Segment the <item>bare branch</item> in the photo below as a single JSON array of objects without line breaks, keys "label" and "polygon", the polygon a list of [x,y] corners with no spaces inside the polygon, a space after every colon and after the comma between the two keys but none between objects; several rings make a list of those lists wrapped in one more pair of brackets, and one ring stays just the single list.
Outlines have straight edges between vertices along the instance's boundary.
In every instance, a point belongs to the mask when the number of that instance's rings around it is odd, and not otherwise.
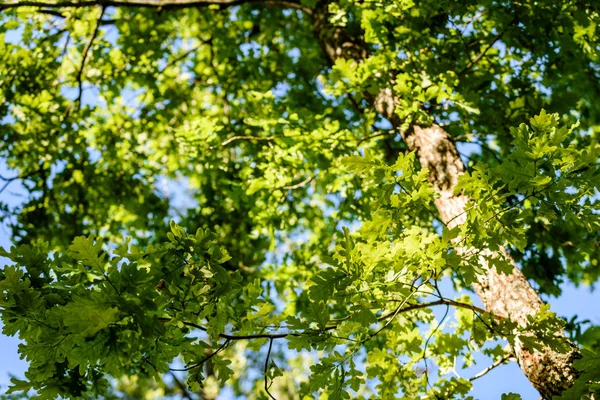
[{"label": "bare branch", "polygon": [[159,75],[163,75],[166,70],[180,61],[186,58],[191,54],[197,51],[202,45],[207,44],[204,41],[199,44],[195,46],[194,46],[189,50],[180,55],[166,64],[163,69],[159,71]]},{"label": "bare branch", "polygon": [[0,180],[4,181],[6,183],[0,189],[0,193],[1,193],[13,182],[17,180],[20,180],[29,179],[33,176],[39,174],[43,172],[43,166],[39,166],[41,167],[39,169],[27,174],[23,174],[8,178],[1,175],[0,176]]},{"label": "bare branch", "polygon": [[476,63],[480,61],[491,48],[495,45],[498,40],[500,40],[505,33],[508,27],[516,21],[516,17],[497,35],[496,35],[486,48],[473,59],[463,70],[458,73],[459,76],[463,75],[471,69]]},{"label": "bare branch", "polygon": [[19,175],[12,177],[8,178],[1,175],[0,176],[0,180],[7,181],[11,181],[19,179],[21,179],[23,178]]},{"label": "bare branch", "polygon": [[270,141],[276,138],[277,136],[262,137],[248,136],[235,136],[226,140],[221,143],[221,146],[225,146],[234,141],[241,140],[249,140],[266,141]]},{"label": "bare branch", "polygon": [[486,368],[469,379],[469,381],[473,381],[485,375],[492,370],[497,367],[503,364],[511,358],[514,356],[510,354],[495,362],[491,365]]},{"label": "bare branch", "polygon": [[192,396],[191,396],[186,387],[178,378],[171,369],[168,372],[174,381],[174,382],[179,389],[181,393],[184,398],[189,400],[193,400]]},{"label": "bare branch", "polygon": [[81,107],[81,101],[83,90],[83,85],[82,78],[83,72],[87,58],[88,54],[95,39],[98,33],[101,24],[102,18],[104,15],[106,8],[104,5],[101,10],[100,16],[99,16],[95,27],[83,51],[82,55],[82,59],[81,63],[76,79],[78,83],[78,88],[79,92],[78,97],[76,101],[78,109]]},{"label": "bare branch", "polygon": [[413,310],[432,307],[432,306],[443,305],[447,305],[452,306],[456,308],[462,308],[467,309],[484,314],[488,311],[476,306],[466,303],[459,302],[449,299],[444,298],[431,302],[414,304],[403,308],[403,312],[411,311]]},{"label": "bare branch", "polygon": [[[325,332],[338,328],[340,323],[350,318],[352,315],[342,318],[330,320],[330,324],[319,330],[311,330],[296,332],[264,333],[241,335],[219,334],[219,338],[224,339],[228,342],[240,340],[265,339],[273,340],[285,338],[289,336],[299,336]],[[405,305],[411,296],[419,291],[415,291],[404,300],[397,300],[400,304],[391,312],[376,318],[380,322],[392,319],[402,313],[415,310],[439,305],[443,305],[469,309],[475,312],[486,313],[486,311],[476,306],[447,299],[442,299],[431,302],[409,305]],[[198,329],[206,332],[207,328],[201,325],[192,322],[182,321],[184,325]],[[165,322],[169,322],[173,319],[166,317],[160,317],[158,321]],[[390,322],[388,322],[380,329],[369,337],[369,339],[378,333],[383,329],[388,326]],[[387,300],[391,302],[396,300]]]},{"label": "bare branch", "polygon": [[429,343],[432,338],[435,334],[440,328],[444,322],[448,315],[450,307],[447,304],[445,312],[442,318],[428,337],[424,345],[423,353],[420,359],[423,359],[425,366],[424,373],[426,380],[427,386],[432,389],[429,379],[428,363],[427,362],[428,358],[426,353],[427,353]]},{"label": "bare branch", "polygon": [[364,138],[357,138],[358,144],[359,146],[364,142],[373,138],[380,137],[380,136],[393,135],[397,133],[394,129],[386,131],[380,132],[378,132],[378,133],[363,137]]},{"label": "bare branch", "polygon": [[170,371],[188,371],[192,369],[196,368],[202,365],[213,357],[215,356],[228,346],[230,342],[230,340],[226,340],[219,348],[212,353],[207,356],[197,363],[196,363],[185,368],[179,369],[169,368]]},{"label": "bare branch", "polygon": [[[36,13],[43,14],[63,19],[68,18],[64,15],[59,11],[54,10],[50,9],[40,9],[35,11]],[[117,21],[114,19],[110,19],[108,20],[101,20],[100,23],[101,26],[114,24]],[[2,9],[2,5],[0,5],[0,9]]]},{"label": "bare branch", "polygon": [[291,190],[299,188],[306,185],[308,183],[312,181],[315,177],[314,175],[296,184],[281,187],[281,189],[287,190]]},{"label": "bare branch", "polygon": [[293,1],[279,0],[85,0],[81,1],[73,0],[61,0],[55,1],[39,0],[12,0],[0,5],[0,10],[24,7],[43,7],[49,9],[72,8],[85,8],[97,6],[108,7],[151,8],[161,9],[165,10],[170,9],[177,9],[201,7],[212,5],[217,5],[222,8],[226,8],[248,3],[253,3],[277,6],[287,8],[293,8],[301,10],[307,14],[311,14],[312,10],[300,4]]},{"label": "bare branch", "polygon": [[270,355],[272,350],[273,340],[274,339],[270,339],[269,346],[265,362],[264,369],[264,387],[265,391],[271,399],[276,400],[273,396],[269,391],[268,379],[267,375]]},{"label": "bare branch", "polygon": [[0,195],[14,180],[10,179],[12,180],[6,180],[6,182],[2,187],[1,189],[0,187]]},{"label": "bare branch", "polygon": [[36,12],[40,14],[44,14],[60,18],[65,18],[65,17],[60,11],[50,10],[40,9],[42,10],[36,10]]}]

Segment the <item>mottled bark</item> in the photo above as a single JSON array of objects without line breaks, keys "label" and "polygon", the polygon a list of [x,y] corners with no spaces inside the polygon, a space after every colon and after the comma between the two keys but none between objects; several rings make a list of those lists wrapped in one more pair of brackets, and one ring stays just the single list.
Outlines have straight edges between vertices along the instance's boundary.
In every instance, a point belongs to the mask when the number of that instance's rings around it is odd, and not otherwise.
[{"label": "mottled bark", "polygon": [[[435,202],[442,220],[451,228],[466,222],[465,205],[469,199],[465,195],[452,193],[459,177],[464,171],[464,166],[455,146],[448,134],[440,126],[434,125],[427,128],[415,126],[413,130],[405,135],[405,140],[409,148],[416,152],[422,166],[430,169],[429,179],[440,196]],[[478,260],[487,273],[480,277],[474,288],[488,311],[500,317],[510,318],[522,327],[528,325],[527,317],[538,312],[543,303],[538,294],[531,286],[521,271],[515,265],[512,273],[506,275],[497,272],[495,268],[489,268],[487,260],[482,256],[494,254],[489,250],[485,250]],[[533,385],[546,400],[561,393],[573,384],[576,374],[572,364],[574,359],[580,357],[575,345],[570,353],[563,354],[555,352],[548,348],[544,352],[532,351],[526,348],[517,340],[514,350],[521,369]],[[505,249],[502,249],[503,255],[514,263]],[[465,253],[470,249],[458,248],[458,253]],[[567,340],[562,331],[554,334]]]},{"label": "mottled bark", "polygon": [[[455,195],[453,192],[459,177],[466,170],[453,141],[446,131],[436,125],[429,127],[414,126],[403,134],[403,138],[411,151],[415,151],[422,166],[430,170],[429,179],[440,196],[434,201],[442,220],[450,227],[464,223],[466,219],[465,206],[469,199],[461,194]],[[515,266],[512,273],[508,275],[498,273],[495,268],[488,268],[488,263],[483,256],[494,255],[492,251],[483,249],[479,260],[486,273],[474,287],[487,310],[497,316],[510,318],[522,327],[527,326],[527,316],[536,314],[543,303],[538,294],[531,286],[521,271]],[[557,353],[548,348],[544,352],[530,351],[517,340],[514,350],[520,366],[527,377],[544,399],[550,399],[572,385],[576,376],[576,372],[573,367],[573,360],[580,357],[577,347],[572,345],[573,350],[566,354]],[[328,21],[327,0],[319,3],[313,14],[315,32],[325,52],[332,62],[340,58],[353,59],[359,62],[364,59],[367,48],[361,38],[349,38],[341,28],[333,27]],[[367,101],[398,130],[402,123],[395,113],[396,104],[398,99],[390,88],[383,88],[377,96],[365,95]],[[508,258],[514,263],[505,249],[501,249],[503,256]],[[460,248],[456,251],[464,254],[470,249]],[[565,338],[564,332],[556,332],[555,335]]]}]

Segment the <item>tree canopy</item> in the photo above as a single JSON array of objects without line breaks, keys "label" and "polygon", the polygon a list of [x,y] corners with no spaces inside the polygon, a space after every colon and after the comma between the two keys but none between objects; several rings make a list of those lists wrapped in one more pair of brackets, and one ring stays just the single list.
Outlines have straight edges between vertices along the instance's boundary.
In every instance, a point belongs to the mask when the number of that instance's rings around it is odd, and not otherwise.
[{"label": "tree canopy", "polygon": [[[578,320],[563,321],[548,306],[566,282],[593,286],[600,278],[600,101],[600,6],[588,1],[280,0],[1,0],[0,5],[0,156],[13,173],[0,178],[0,196],[19,180],[29,193],[17,207],[0,197],[0,218],[11,227],[14,247],[0,251],[9,261],[0,272],[0,308],[4,335],[17,335],[23,342],[18,351],[30,363],[25,380],[14,379],[6,398],[30,395],[40,398],[143,398],[149,394],[210,399],[226,386],[237,395],[255,399],[466,398],[481,375],[508,362],[516,362],[544,399],[600,397],[600,327]],[[478,361],[482,372],[472,377],[460,373]]]}]

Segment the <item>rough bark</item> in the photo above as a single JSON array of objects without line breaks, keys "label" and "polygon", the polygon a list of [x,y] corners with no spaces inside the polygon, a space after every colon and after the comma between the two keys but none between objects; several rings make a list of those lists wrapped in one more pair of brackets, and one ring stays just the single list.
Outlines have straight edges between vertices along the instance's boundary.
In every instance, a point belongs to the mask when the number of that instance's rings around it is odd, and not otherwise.
[{"label": "rough bark", "polygon": [[[469,200],[465,195],[453,193],[459,177],[464,172],[465,168],[454,143],[446,131],[436,125],[429,127],[414,126],[404,133],[403,137],[409,149],[417,154],[422,167],[430,170],[429,179],[440,196],[434,201],[441,218],[450,228],[466,221],[465,206]],[[514,266],[513,272],[508,275],[498,273],[495,268],[488,268],[488,263],[482,256],[493,255],[492,251],[483,249],[479,260],[482,266],[487,272],[473,287],[485,306],[486,310],[500,317],[509,317],[523,328],[528,324],[527,317],[538,312],[543,303],[538,294],[512,260],[505,249],[502,249],[503,255],[511,260]],[[570,353],[563,354],[555,352],[548,348],[542,352],[529,350],[517,340],[514,350],[519,364],[525,375],[544,399],[551,399],[553,395],[558,395],[571,386],[576,378],[576,372],[573,367],[573,360],[580,357],[578,349],[573,344]],[[353,59],[360,63],[367,52],[362,38],[349,38],[341,28],[333,27],[328,21],[328,1],[321,1],[313,12],[314,28],[324,50],[332,63],[339,58]],[[390,88],[383,88],[377,96],[365,95],[366,100],[399,131],[402,123],[395,113],[397,99]],[[554,334],[567,340],[563,331]],[[458,253],[465,253],[468,249],[459,249]]]},{"label": "rough bark", "polygon": [[[409,148],[416,152],[422,166],[430,169],[429,179],[440,196],[434,201],[442,219],[450,228],[466,222],[465,206],[469,199],[461,194],[456,195],[452,192],[464,170],[464,165],[450,136],[439,126],[433,125],[426,128],[415,126],[411,132],[405,135],[405,140]],[[521,271],[515,265],[511,274],[506,275],[497,272],[495,268],[489,268],[487,260],[480,255],[479,262],[486,271],[485,275],[481,276],[474,288],[488,311],[500,317],[510,318],[524,328],[528,324],[527,317],[538,312],[543,303],[538,294],[531,286]],[[573,350],[565,354],[555,352],[548,348],[542,352],[529,350],[518,341],[514,349],[519,365],[529,380],[545,399],[551,399],[553,395],[558,395],[573,384],[576,374],[572,362],[580,356],[577,348],[572,346]],[[502,249],[503,255],[512,261],[506,250]],[[563,332],[556,332],[556,336],[560,336],[567,340]],[[483,255],[493,255],[492,251],[486,250]],[[458,253],[465,253],[468,249],[459,249]]]}]

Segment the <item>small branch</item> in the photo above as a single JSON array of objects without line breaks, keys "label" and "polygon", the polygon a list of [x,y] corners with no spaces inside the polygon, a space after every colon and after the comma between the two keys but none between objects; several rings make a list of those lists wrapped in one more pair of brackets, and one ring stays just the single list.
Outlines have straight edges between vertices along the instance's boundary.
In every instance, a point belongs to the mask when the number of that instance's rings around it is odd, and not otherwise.
[{"label": "small branch", "polygon": [[[39,9],[41,10],[36,10],[36,13],[43,14],[56,17],[59,18],[66,19],[64,18],[68,18],[59,11],[57,11],[50,9]],[[100,25],[102,26],[115,24],[117,20],[115,19],[110,19],[108,20],[100,20]],[[0,8],[1,10],[1,5]]]},{"label": "small branch", "polygon": [[427,354],[426,354],[428,347],[429,343],[432,338],[442,325],[448,315],[450,307],[446,305],[446,309],[444,314],[442,318],[439,323],[436,326],[432,332],[428,337],[425,343],[422,356],[421,358],[424,360],[425,368],[424,372],[426,379],[427,386],[431,388],[431,385],[429,381],[429,377],[427,359]]},{"label": "small branch", "polygon": [[272,350],[273,340],[274,339],[270,339],[269,346],[265,362],[264,369],[264,387],[265,391],[272,400],[276,400],[274,396],[269,392],[268,377],[267,377],[269,361],[270,355]]},{"label": "small branch", "polygon": [[8,178],[1,175],[0,176],[0,180],[7,181],[12,181],[18,179],[22,178],[18,175],[13,177]]},{"label": "small branch", "polygon": [[197,363],[185,368],[179,369],[175,369],[169,368],[170,371],[188,371],[195,368],[199,367],[222,351],[225,347],[227,347],[230,342],[230,340],[226,340],[218,349],[213,352]]},{"label": "small branch", "polygon": [[[452,306],[458,308],[463,308],[471,310],[477,312],[485,314],[487,311],[477,306],[465,303],[457,302],[453,300],[443,298],[432,302],[422,303],[407,306],[402,308],[401,312],[406,312],[441,305],[445,305]],[[402,300],[393,300],[386,300],[392,302],[398,302]],[[390,316],[388,315],[384,316],[378,318],[385,319]]]},{"label": "small branch", "polygon": [[346,96],[351,104],[352,108],[354,109],[357,114],[362,115],[364,114],[364,110],[352,95],[351,93],[347,93]]},{"label": "small branch", "polygon": [[450,18],[449,20],[450,24],[454,27],[463,44],[465,51],[466,55],[468,56],[470,61],[472,62],[472,58],[470,54],[468,46],[463,35],[463,31],[459,30],[459,29]]},{"label": "small branch", "polygon": [[159,70],[159,75],[161,75],[169,68],[178,62],[186,58],[191,54],[199,49],[202,45],[208,44],[212,41],[212,37],[211,39],[207,41],[203,41],[199,44],[195,46],[194,46],[189,50],[172,60],[167,63],[164,68],[160,71]]},{"label": "small branch", "polygon": [[[219,334],[219,338],[224,339],[228,342],[242,340],[265,339],[273,340],[285,338],[289,336],[299,337],[297,336],[308,335],[337,329],[340,323],[352,317],[351,315],[342,318],[331,320],[332,324],[328,325],[324,328],[319,330],[311,330],[298,332],[264,333],[241,335]],[[443,305],[469,309],[475,312],[482,313],[487,313],[485,310],[476,306],[447,299],[441,299],[436,301],[405,306],[410,297],[419,291],[415,291],[404,300],[387,300],[390,301],[398,301],[402,303],[391,312],[377,318],[378,322],[389,320],[402,313],[432,306]],[[186,321],[181,321],[184,325],[198,329],[206,332],[207,328],[198,324]],[[165,322],[169,322],[173,319],[166,317],[160,317],[158,321]],[[369,339],[387,327],[390,323],[389,321],[384,326],[372,335]]]},{"label": "small branch", "polygon": [[36,10],[36,12],[40,14],[44,14],[57,17],[60,18],[65,18],[65,17],[60,11],[56,11],[52,10],[40,9],[42,10]]},{"label": "small branch", "polygon": [[486,368],[469,379],[469,381],[473,381],[482,377],[495,368],[503,364],[511,358],[514,356],[510,354],[495,362],[491,365]]},{"label": "small branch", "polygon": [[418,291],[419,287],[417,287],[417,290],[411,292],[398,306],[393,312],[384,316],[378,318],[378,322],[387,319],[386,323],[373,333],[369,335],[369,336],[360,343],[362,345],[369,341],[375,336],[388,327],[395,318],[398,315],[402,312],[403,307],[414,294]]},{"label": "small branch", "polygon": [[185,386],[177,377],[174,373],[173,371],[169,370],[168,372],[174,381],[176,385],[179,389],[183,397],[189,400],[193,400],[192,396],[190,394]]},{"label": "small branch", "polygon": [[0,187],[0,194],[16,179],[9,179],[4,181],[6,182],[2,187],[1,189]]},{"label": "small branch", "polygon": [[297,2],[282,0],[82,0],[84,1],[70,0],[47,1],[41,0],[13,0],[0,5],[0,10],[24,7],[43,7],[52,9],[61,8],[85,8],[97,6],[110,7],[153,8],[161,10],[204,7],[212,5],[217,5],[222,8],[226,8],[240,5],[248,3],[252,3],[279,6],[285,8],[293,8],[301,10],[311,16],[312,10]]},{"label": "small branch", "polygon": [[100,16],[99,16],[95,27],[83,51],[81,64],[76,78],[78,85],[79,92],[78,97],[76,100],[78,110],[81,106],[81,101],[83,90],[83,85],[82,78],[83,72],[89,51],[98,33],[101,23],[103,17],[107,6],[103,6],[101,10]]},{"label": "small branch", "polygon": [[394,130],[388,130],[390,131],[381,132],[371,135],[358,139],[357,139],[359,147],[363,142],[364,142],[373,138],[379,137],[381,136],[392,135],[398,133]]},{"label": "small branch", "polygon": [[106,281],[108,282],[118,295],[119,296],[121,296],[121,294],[114,284],[113,283],[109,278],[107,274],[105,273],[103,273],[103,275]]},{"label": "small branch", "polygon": [[[174,381],[176,385],[179,389],[181,393],[183,398],[185,398],[189,400],[193,400],[192,396],[190,394],[185,386],[177,377],[174,373],[173,370],[170,369],[167,371]],[[156,366],[151,361],[146,358],[144,358],[144,362],[145,362],[152,366],[156,372],[160,372]]]},{"label": "small branch", "polygon": [[491,48],[495,45],[498,40],[500,40],[505,33],[507,28],[511,25],[516,21],[516,16],[499,34],[495,36],[488,46],[469,63],[462,71],[458,73],[459,76],[463,75],[471,69],[476,63],[480,61]]},{"label": "small branch", "polygon": [[312,181],[315,177],[314,175],[313,175],[303,181],[296,184],[281,187],[280,189],[287,190],[291,190],[299,188],[306,185],[307,184]]},{"label": "small branch", "polygon": [[43,172],[43,166],[39,166],[41,167],[39,169],[28,174],[23,174],[8,178],[1,175],[0,176],[0,180],[4,181],[5,183],[0,190],[0,194],[13,182],[17,180],[20,180],[29,179],[33,176],[39,174]]},{"label": "small branch", "polygon": [[270,141],[278,137],[276,136],[263,137],[249,136],[235,136],[228,139],[221,143],[221,146],[225,146],[229,144],[234,141],[241,140],[249,140],[266,141]]},{"label": "small branch", "polygon": [[[285,332],[283,333],[271,334],[265,333],[259,334],[239,335],[219,334],[219,338],[224,339],[228,341],[245,340],[260,339],[277,339],[284,338],[288,336],[299,336],[302,334],[314,333],[312,332],[305,332],[301,333],[289,332]],[[206,332],[207,328],[203,326],[190,322],[182,321],[183,324],[187,326],[202,330],[202,331]],[[159,318],[159,321],[167,322],[171,321],[171,318]],[[328,327],[323,330],[335,329],[337,325],[333,327]]]},{"label": "small branch", "polygon": [[[429,207],[424,206],[423,208],[431,215],[433,219],[437,221],[441,224],[447,228],[448,226],[441,218],[436,215],[437,214],[428,208]],[[398,181],[397,183],[401,189],[406,195],[411,196],[410,192],[401,184]]]}]

